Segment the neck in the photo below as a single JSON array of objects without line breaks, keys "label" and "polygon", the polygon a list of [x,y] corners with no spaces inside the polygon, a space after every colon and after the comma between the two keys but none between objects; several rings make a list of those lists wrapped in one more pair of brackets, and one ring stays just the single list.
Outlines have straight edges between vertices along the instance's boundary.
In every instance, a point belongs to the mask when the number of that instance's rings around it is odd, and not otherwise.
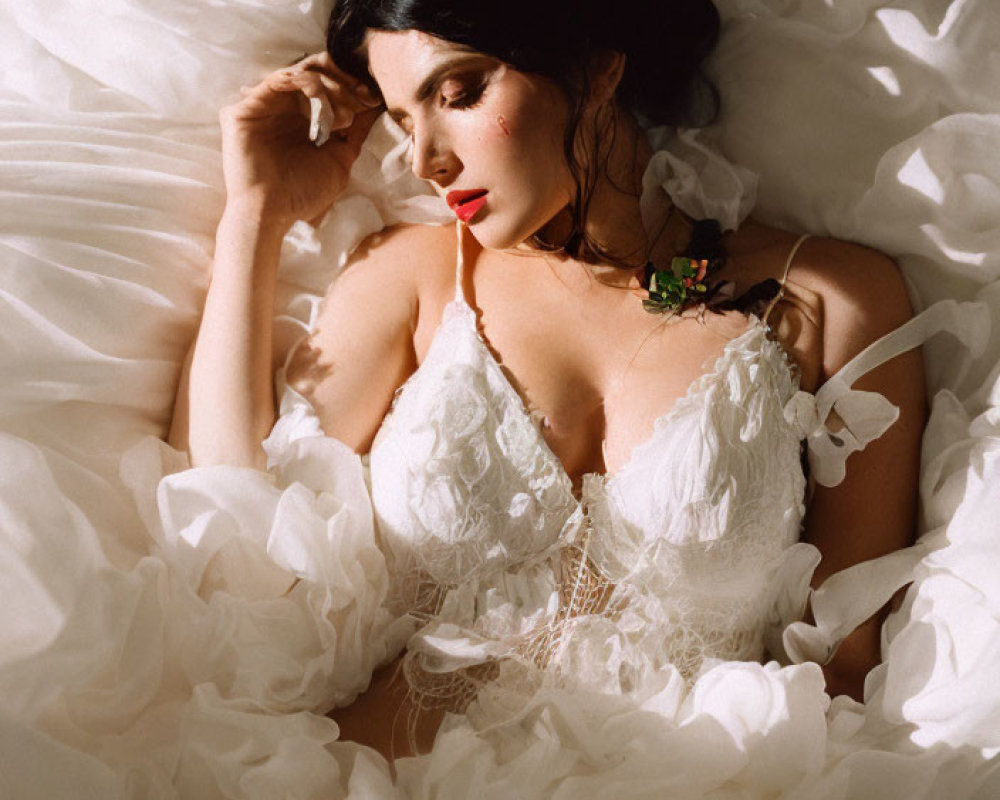
[{"label": "neck", "polygon": [[591,198],[587,221],[587,234],[606,252],[621,264],[641,266],[647,261],[652,233],[644,229],[640,206],[642,191],[642,179],[652,154],[644,133],[628,113],[618,115],[617,128],[609,138],[610,150],[606,155],[605,167],[601,172]]},{"label": "neck", "polygon": [[[653,200],[657,205],[653,218],[656,222],[652,230],[645,230],[641,209],[643,177],[653,154],[645,133],[627,111],[616,115],[610,135],[602,137],[608,148],[599,154],[603,166],[591,196],[587,217],[586,233],[610,258],[589,265],[590,270],[602,280],[609,279],[615,283],[641,273],[647,261],[668,259],[684,247],[687,226],[681,215],[671,213],[672,203],[665,193],[657,193]],[[564,239],[571,223],[568,210],[549,224],[545,237],[553,240]]]}]

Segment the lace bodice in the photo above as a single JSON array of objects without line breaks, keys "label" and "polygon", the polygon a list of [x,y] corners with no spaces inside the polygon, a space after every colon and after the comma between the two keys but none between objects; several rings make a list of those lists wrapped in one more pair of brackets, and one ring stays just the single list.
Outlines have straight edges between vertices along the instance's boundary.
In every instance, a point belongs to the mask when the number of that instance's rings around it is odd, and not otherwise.
[{"label": "lace bodice", "polygon": [[428,671],[446,671],[501,657],[543,660],[551,673],[567,673],[580,648],[592,647],[607,624],[623,664],[605,663],[608,673],[589,678],[621,691],[621,675],[642,673],[636,660],[660,667],[670,663],[692,675],[704,657],[753,660],[763,655],[763,626],[775,601],[772,579],[799,535],[805,483],[800,461],[800,434],[783,413],[798,386],[780,346],[768,336],[767,323],[755,317],[677,403],[657,420],[652,434],[615,475],[586,475],[578,498],[569,477],[541,434],[540,419],[527,409],[478,331],[476,316],[459,291],[447,307],[423,364],[400,389],[369,454],[372,497],[382,543],[397,581],[394,596],[399,610],[423,615],[428,624],[411,645]]},{"label": "lace bodice", "polygon": [[[826,661],[843,635],[867,617],[840,613],[821,630],[801,622],[819,552],[798,540],[804,509],[803,449],[818,482],[833,486],[842,479],[847,456],[884,432],[898,413],[882,396],[850,389],[858,376],[944,327],[959,328],[957,303],[935,307],[862,352],[815,395],[800,391],[796,376],[764,320],[754,316],[682,398],[656,421],[652,434],[614,475],[585,475],[579,495],[543,436],[538,416],[529,412],[478,330],[476,316],[458,287],[421,366],[398,391],[370,453],[371,496],[380,539],[394,582],[390,603],[423,624],[408,646],[408,674],[417,689],[469,697],[485,675],[515,663],[550,680],[618,693],[651,691],[667,664],[691,679],[708,659],[755,660],[769,653],[782,659]],[[834,408],[844,426],[828,431],[826,419]]]},{"label": "lace bodice", "polygon": [[[388,567],[387,609],[409,620],[404,669],[420,704],[459,710],[517,686],[563,686],[647,698],[674,674],[691,680],[717,660],[828,661],[845,635],[878,610],[908,578],[927,547],[918,545],[840,571],[814,592],[809,586],[820,552],[797,540],[804,512],[803,455],[817,484],[833,487],[844,478],[846,460],[892,426],[898,412],[883,396],[852,388],[859,376],[943,330],[980,352],[988,325],[969,305],[944,300],[863,350],[813,394],[802,391],[779,344],[769,334],[766,315],[753,317],[679,401],[658,419],[650,436],[614,475],[585,475],[579,495],[528,409],[478,331],[476,315],[461,294],[461,275],[422,365],[400,388],[368,455],[368,481],[378,543]],[[294,462],[298,451],[324,439],[310,402],[285,384],[282,369],[278,376],[282,415],[265,445],[272,470]],[[808,603],[815,622],[801,621]]]},{"label": "lace bodice", "polygon": [[474,312],[459,298],[446,307],[439,329],[419,370],[398,390],[391,410],[377,434],[370,456],[372,487],[382,538],[397,563],[420,569],[439,584],[454,585],[484,573],[537,558],[573,535],[578,519],[571,483],[541,436],[538,420],[527,413],[514,389],[478,334]]}]

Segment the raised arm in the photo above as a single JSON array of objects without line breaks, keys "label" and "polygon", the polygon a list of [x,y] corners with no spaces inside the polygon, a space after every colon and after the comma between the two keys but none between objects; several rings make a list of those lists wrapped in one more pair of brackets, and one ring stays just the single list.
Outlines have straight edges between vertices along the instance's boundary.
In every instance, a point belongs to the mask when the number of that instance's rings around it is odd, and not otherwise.
[{"label": "raised arm", "polygon": [[286,226],[265,222],[255,210],[228,206],[219,225],[209,291],[197,336],[185,362],[178,390],[168,442],[177,449],[188,450],[193,465],[229,464],[235,466],[260,466],[264,455],[259,446],[273,420],[271,339],[274,295],[278,258]]},{"label": "raised arm", "polygon": [[[181,376],[169,437],[171,445],[189,452],[193,465],[263,466],[264,458],[260,445],[274,421],[272,345],[273,304],[281,240],[294,221],[320,218],[344,189],[352,165],[375,118],[375,100],[322,55],[311,57],[296,67],[274,73],[220,113],[227,204],[218,229],[210,285],[200,327]],[[322,104],[321,134],[333,134],[321,148],[309,141],[309,97]]]}]

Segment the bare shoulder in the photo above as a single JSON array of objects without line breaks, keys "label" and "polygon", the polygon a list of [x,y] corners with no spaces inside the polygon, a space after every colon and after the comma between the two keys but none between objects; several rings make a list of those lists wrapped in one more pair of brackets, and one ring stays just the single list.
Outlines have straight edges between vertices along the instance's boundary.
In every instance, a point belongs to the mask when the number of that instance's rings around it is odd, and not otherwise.
[{"label": "bare shoulder", "polygon": [[794,264],[794,281],[816,295],[822,305],[823,371],[828,378],[865,347],[906,322],[912,317],[913,311],[902,274],[895,262],[886,255],[876,250],[857,244],[829,238],[809,239],[803,247],[802,257]]},{"label": "bare shoulder", "polygon": [[421,355],[419,339],[428,307],[434,309],[438,296],[453,284],[454,236],[451,230],[421,226],[400,226],[380,232],[362,242],[325,296],[313,333],[297,350],[286,373],[290,385],[310,400],[316,410],[324,431],[360,452],[367,452],[391,402],[394,391],[416,370]]},{"label": "bare shoulder", "polygon": [[[803,332],[803,338],[816,340],[810,350],[814,359],[821,361],[816,377],[820,382],[834,373],[867,345],[906,322],[913,313],[902,274],[895,262],[885,254],[863,245],[826,237],[809,237],[797,252],[789,272],[784,313],[799,319],[795,329]],[[733,240],[733,253],[741,267],[740,281],[750,283],[770,278],[780,278],[797,237],[793,234],[750,221]]]},{"label": "bare shoulder", "polygon": [[454,230],[449,227],[422,225],[397,225],[372,234],[362,241],[331,288],[331,294],[344,291],[377,290],[384,300],[391,295],[408,297],[412,299],[435,294],[441,287],[453,283],[456,247]]},{"label": "bare shoulder", "polygon": [[362,241],[324,298],[317,324],[319,334],[325,329],[342,329],[342,323],[362,315],[387,326],[407,329],[412,344],[421,356],[426,344],[427,332],[436,329],[444,307],[454,292],[454,269],[457,247],[454,229],[448,226],[400,225],[375,233]]}]

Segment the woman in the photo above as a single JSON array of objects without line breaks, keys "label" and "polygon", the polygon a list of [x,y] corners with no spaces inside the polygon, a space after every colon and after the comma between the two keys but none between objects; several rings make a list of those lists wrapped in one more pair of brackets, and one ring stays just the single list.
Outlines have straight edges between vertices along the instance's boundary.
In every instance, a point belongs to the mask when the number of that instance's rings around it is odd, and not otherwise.
[{"label": "woman", "polygon": [[[193,464],[265,465],[261,443],[275,422],[271,328],[280,243],[293,221],[320,219],[344,189],[352,162],[382,106],[412,138],[412,170],[447,201],[458,227],[405,226],[366,240],[328,293],[313,335],[292,355],[287,380],[312,406],[326,434],[371,457],[371,493],[383,549],[396,582],[389,603],[415,623],[402,670],[388,665],[358,701],[335,714],[344,737],[371,744],[388,756],[430,747],[444,710],[478,712],[486,726],[496,722],[504,685],[526,696],[541,685],[620,695],[648,695],[671,665],[689,680],[707,659],[825,658],[828,693],[861,696],[863,677],[878,661],[881,612],[871,615],[902,582],[879,588],[852,623],[783,629],[804,611],[801,592],[779,612],[783,591],[810,576],[814,587],[836,572],[905,547],[913,535],[920,437],[925,413],[920,357],[901,347],[851,364],[856,388],[882,396],[899,409],[862,437],[848,418],[844,436],[815,394],[871,345],[912,315],[900,274],[884,256],[853,244],[796,237],[749,221],[720,240],[713,225],[695,225],[664,193],[643,183],[653,156],[642,125],[696,122],[714,101],[697,69],[717,39],[719,20],[710,0],[634,3],[611,14],[599,3],[505,3],[479,10],[442,2],[342,2],[333,13],[326,52],[270,76],[221,114],[227,195],[204,316],[178,396],[170,443],[189,452]],[[817,484],[807,493],[798,450],[807,436]],[[416,741],[393,722],[409,706],[431,710],[417,715]],[[834,381],[828,400],[860,396]],[[853,449],[844,478],[837,467]]]}]

